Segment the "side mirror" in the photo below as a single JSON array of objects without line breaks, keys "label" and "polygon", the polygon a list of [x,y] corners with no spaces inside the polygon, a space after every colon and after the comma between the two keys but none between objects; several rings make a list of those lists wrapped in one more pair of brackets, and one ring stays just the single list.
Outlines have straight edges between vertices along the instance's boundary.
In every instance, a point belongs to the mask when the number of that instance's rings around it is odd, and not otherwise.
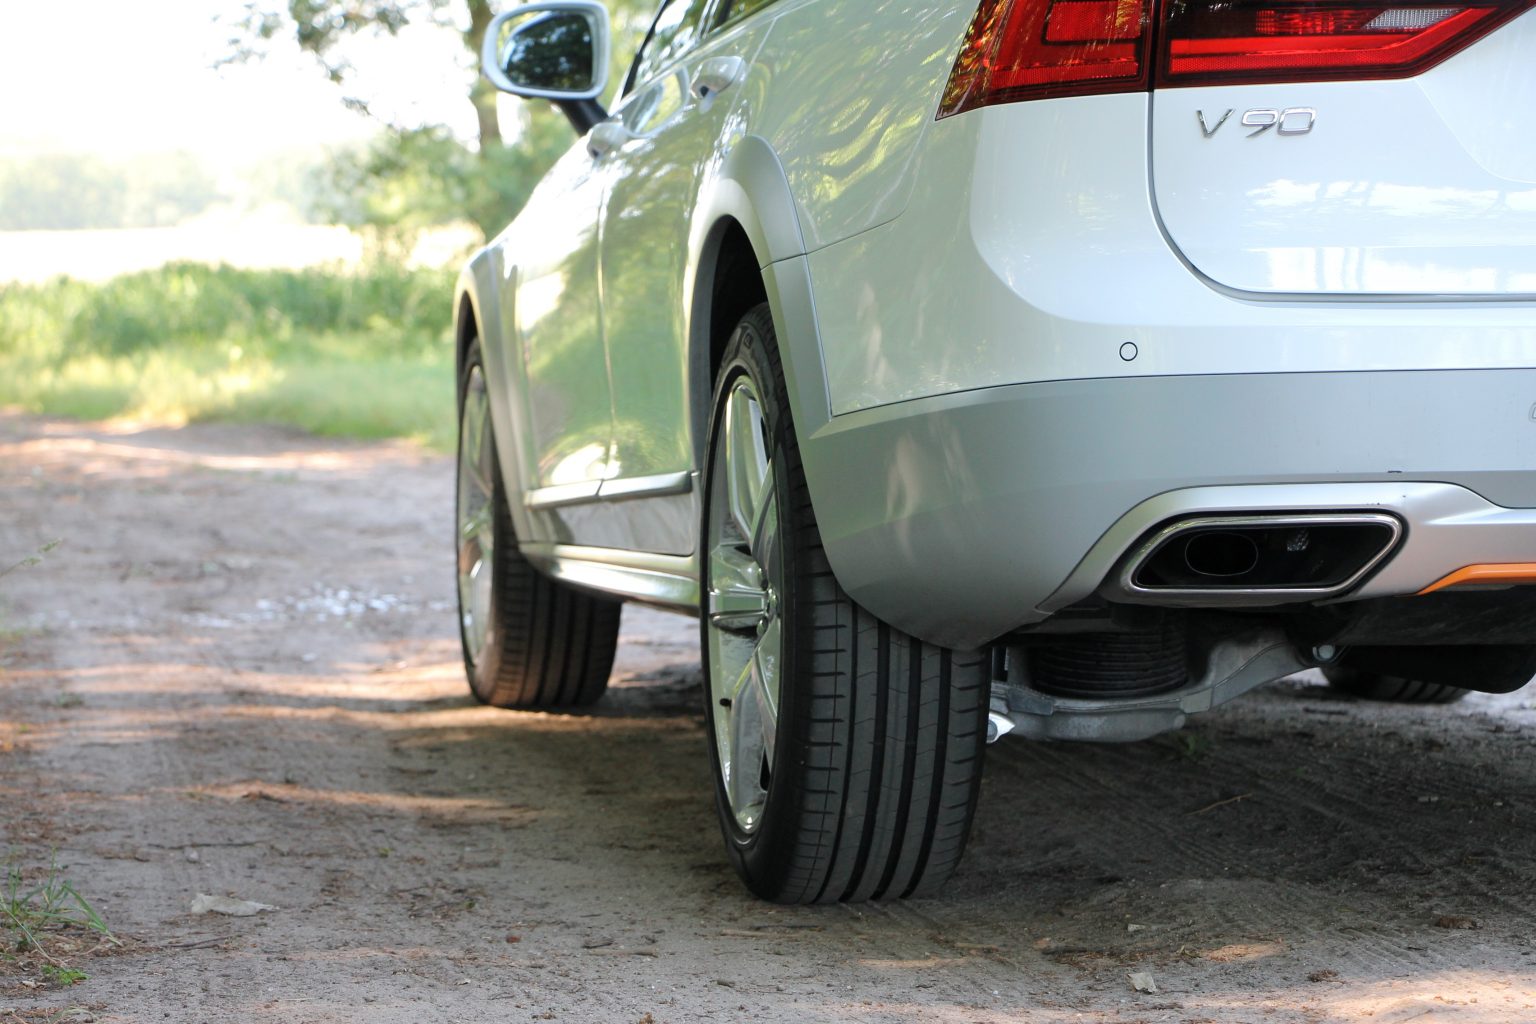
[{"label": "side mirror", "polygon": [[610,32],[608,11],[599,0],[541,0],[499,14],[489,23],[482,43],[481,60],[483,73],[497,89],[516,95],[565,103],[596,100],[606,87],[609,71]]}]

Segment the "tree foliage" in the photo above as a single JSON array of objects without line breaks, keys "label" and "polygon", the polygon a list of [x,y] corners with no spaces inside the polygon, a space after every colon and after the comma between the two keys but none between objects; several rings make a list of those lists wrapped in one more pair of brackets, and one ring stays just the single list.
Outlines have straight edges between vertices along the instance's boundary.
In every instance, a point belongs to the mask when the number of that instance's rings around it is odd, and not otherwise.
[{"label": "tree foliage", "polygon": [[558,117],[532,118],[516,143],[474,152],[440,124],[411,129],[388,129],[365,146],[336,154],[322,173],[317,211],[331,221],[365,229],[384,244],[408,247],[417,232],[435,225],[466,220],[476,224],[488,238],[516,214],[548,167],[574,140],[568,125]]},{"label": "tree foliage", "polygon": [[[276,39],[288,39],[314,58],[324,74],[340,88],[342,101],[360,113],[373,114],[372,98],[358,92],[347,43],[360,36],[395,37],[414,24],[457,33],[462,45],[465,98],[474,108],[477,128],[474,140],[461,139],[446,125],[381,124],[382,133],[365,149],[339,154],[327,173],[332,212],[343,223],[406,236],[433,224],[468,219],[489,237],[516,214],[545,170],[575,141],[565,120],[546,103],[527,103],[514,130],[504,132],[498,116],[495,90],[478,74],[478,55],[484,31],[494,14],[489,0],[248,0],[233,22],[229,60],[259,59]],[[609,0],[616,32],[615,51],[631,54],[658,0]]]}]

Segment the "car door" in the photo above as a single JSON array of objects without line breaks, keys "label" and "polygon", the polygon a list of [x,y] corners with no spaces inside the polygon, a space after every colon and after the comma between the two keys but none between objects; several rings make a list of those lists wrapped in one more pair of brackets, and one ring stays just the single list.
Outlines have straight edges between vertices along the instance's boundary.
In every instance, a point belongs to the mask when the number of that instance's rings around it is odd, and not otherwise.
[{"label": "car door", "polygon": [[[533,470],[524,502],[533,510],[548,510],[559,518],[568,504],[595,498],[611,461],[612,421],[609,378],[604,348],[598,293],[598,227],[608,167],[592,159],[583,143],[576,144],[541,183],[503,240],[504,252],[517,254],[518,264],[504,267],[504,307],[512,311],[513,358],[521,359]],[[565,523],[561,539],[581,542],[578,525]]]},{"label": "car door", "polygon": [[693,550],[697,516],[691,490],[693,451],[689,417],[685,293],[693,204],[708,163],[721,159],[740,83],[769,26],[763,18],[705,38],[713,0],[674,0],[663,11],[635,66],[630,94],[618,115],[627,130],[627,140],[602,156],[613,177],[602,215],[601,282],[605,337],[613,386],[614,453],[603,496],[632,503],[634,521],[644,523],[650,548],[679,555]]}]

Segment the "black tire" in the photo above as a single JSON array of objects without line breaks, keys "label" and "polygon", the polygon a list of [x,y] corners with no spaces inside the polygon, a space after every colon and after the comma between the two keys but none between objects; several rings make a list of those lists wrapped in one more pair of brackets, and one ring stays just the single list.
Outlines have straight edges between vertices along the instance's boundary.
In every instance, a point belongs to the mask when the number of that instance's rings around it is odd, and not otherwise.
[{"label": "black tire", "polygon": [[1415,680],[1397,676],[1331,665],[1322,670],[1332,688],[1354,697],[1376,701],[1423,704],[1448,704],[1459,700],[1467,694],[1468,690],[1446,684]]},{"label": "black tire", "polygon": [[[711,417],[701,544],[706,710],[719,816],[730,859],[750,890],[767,900],[795,904],[919,896],[934,892],[953,874],[966,844],[978,793],[985,744],[991,663],[986,653],[952,651],[919,641],[876,619],[846,596],[829,568],[809,498],[789,411],[772,321],[765,303],[744,316],[725,349]],[[767,578],[782,581],[767,591],[781,629],[778,715],[771,764],[765,752],[760,816],[751,830],[743,827],[723,779],[717,702],[717,681],[712,678],[711,617],[711,513],[730,486],[721,469],[726,398],[745,376],[758,398],[778,520]]]},{"label": "black tire", "polygon": [[[622,603],[570,588],[541,574],[522,556],[508,506],[489,416],[479,345],[475,342],[465,356],[459,387],[460,424],[458,450],[455,523],[459,525],[458,549],[460,639],[470,690],[480,702],[498,707],[533,709],[583,706],[599,700],[605,691],[617,641]],[[488,565],[492,573],[479,601],[486,632],[481,640],[475,625],[476,599],[465,574]],[[480,527],[470,536],[464,524],[472,518]],[[485,559],[483,538],[489,541],[490,557]]]}]

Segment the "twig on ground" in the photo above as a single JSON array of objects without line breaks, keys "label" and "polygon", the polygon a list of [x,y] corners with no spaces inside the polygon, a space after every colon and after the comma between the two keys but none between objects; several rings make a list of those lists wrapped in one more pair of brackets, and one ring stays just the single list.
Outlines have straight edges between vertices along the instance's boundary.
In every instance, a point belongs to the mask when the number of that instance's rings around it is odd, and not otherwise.
[{"label": "twig on ground", "polygon": [[1187,816],[1193,816],[1203,814],[1207,812],[1226,805],[1235,803],[1250,798],[1253,794],[1251,793],[1246,793],[1220,800],[1198,809],[1187,813]]}]

